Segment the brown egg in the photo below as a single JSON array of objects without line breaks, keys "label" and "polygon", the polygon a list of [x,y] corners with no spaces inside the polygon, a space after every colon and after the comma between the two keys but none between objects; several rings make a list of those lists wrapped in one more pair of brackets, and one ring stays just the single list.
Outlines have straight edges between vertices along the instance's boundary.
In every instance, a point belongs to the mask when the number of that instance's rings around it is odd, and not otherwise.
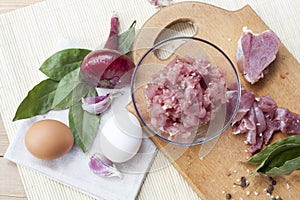
[{"label": "brown egg", "polygon": [[41,120],[32,124],[32,125],[28,130],[25,136],[25,144],[28,150],[36,157],[45,160],[51,160],[59,157],[63,155],[69,151],[72,147],[74,143],[74,138],[70,128],[63,123],[59,121],[50,119],[44,119],[46,120]]}]

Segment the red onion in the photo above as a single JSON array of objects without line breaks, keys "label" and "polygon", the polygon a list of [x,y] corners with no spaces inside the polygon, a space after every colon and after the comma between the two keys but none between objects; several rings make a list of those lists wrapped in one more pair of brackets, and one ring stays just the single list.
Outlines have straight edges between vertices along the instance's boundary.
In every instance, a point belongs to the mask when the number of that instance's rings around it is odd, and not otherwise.
[{"label": "red onion", "polygon": [[121,88],[129,84],[131,79],[132,72],[135,65],[130,58],[126,55],[118,51],[118,18],[115,14],[111,19],[111,24],[110,33],[104,48],[100,50],[96,50],[87,55],[84,59],[81,65],[81,70],[80,70],[82,78],[89,84],[96,87],[111,88]]}]

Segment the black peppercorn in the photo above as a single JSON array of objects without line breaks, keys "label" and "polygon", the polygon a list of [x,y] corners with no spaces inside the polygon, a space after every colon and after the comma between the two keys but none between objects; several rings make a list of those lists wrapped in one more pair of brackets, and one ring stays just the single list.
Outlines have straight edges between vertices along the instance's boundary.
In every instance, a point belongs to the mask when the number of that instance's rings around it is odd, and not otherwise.
[{"label": "black peppercorn", "polygon": [[241,187],[245,188],[246,186],[247,188],[247,179],[245,177],[241,177]]},{"label": "black peppercorn", "polygon": [[272,180],[271,184],[272,182],[272,185],[276,185],[277,181],[276,183],[276,180]]},{"label": "black peppercorn", "polygon": [[241,177],[241,181],[244,182],[246,181],[246,179],[243,175],[243,177]]},{"label": "black peppercorn", "polygon": [[227,194],[226,195],[226,199],[231,199],[231,197],[232,197],[230,193],[229,193]]},{"label": "black peppercorn", "polygon": [[248,187],[247,186],[246,180],[245,182],[241,182],[241,187],[246,188],[244,187]]},{"label": "black peppercorn", "polygon": [[274,189],[273,185],[271,184],[268,186],[267,193],[272,194],[272,193]]}]

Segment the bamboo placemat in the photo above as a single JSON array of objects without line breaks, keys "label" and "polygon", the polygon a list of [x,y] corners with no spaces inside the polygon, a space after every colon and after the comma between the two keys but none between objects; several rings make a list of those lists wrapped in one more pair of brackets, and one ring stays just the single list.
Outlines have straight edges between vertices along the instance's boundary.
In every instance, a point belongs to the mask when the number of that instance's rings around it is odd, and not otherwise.
[{"label": "bamboo placemat", "polygon": [[[9,139],[12,140],[20,122],[12,123],[11,120],[18,105],[30,89],[43,78],[42,74],[38,71],[38,67],[48,56],[52,54],[58,40],[63,37],[70,39],[93,49],[106,39],[109,20],[113,11],[117,11],[120,16],[121,30],[125,29],[136,19],[138,29],[152,15],[157,11],[147,0],[127,0],[117,1],[109,0],[105,1],[91,0],[87,1],[73,0],[50,0],[8,13],[0,16],[0,62],[1,82],[0,89],[1,105],[0,110]],[[296,50],[300,47],[299,31],[300,27],[300,1],[289,0],[285,1],[275,0],[271,2],[267,0],[242,0],[238,1],[232,0],[223,1],[213,0],[201,1],[231,10],[236,10],[248,3],[278,36],[293,55],[300,61],[300,51]],[[150,172],[147,177],[140,192],[138,199],[198,199],[196,194],[160,152],[158,154],[151,168],[156,169],[158,165],[166,167]],[[54,181],[32,170],[18,166],[25,189],[29,199],[91,199],[90,197],[60,183]]]}]

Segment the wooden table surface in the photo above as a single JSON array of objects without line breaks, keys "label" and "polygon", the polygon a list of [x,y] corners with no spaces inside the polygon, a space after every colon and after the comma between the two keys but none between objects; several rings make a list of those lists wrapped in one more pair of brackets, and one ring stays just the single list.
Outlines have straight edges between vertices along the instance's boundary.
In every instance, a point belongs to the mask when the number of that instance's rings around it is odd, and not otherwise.
[{"label": "wooden table surface", "polygon": [[[25,191],[16,165],[13,163],[3,158],[5,152],[9,144],[6,132],[0,114],[0,200],[11,200],[20,199],[24,200],[27,199]],[[33,4],[44,0],[0,0],[0,14],[1,14],[17,9]]]}]

